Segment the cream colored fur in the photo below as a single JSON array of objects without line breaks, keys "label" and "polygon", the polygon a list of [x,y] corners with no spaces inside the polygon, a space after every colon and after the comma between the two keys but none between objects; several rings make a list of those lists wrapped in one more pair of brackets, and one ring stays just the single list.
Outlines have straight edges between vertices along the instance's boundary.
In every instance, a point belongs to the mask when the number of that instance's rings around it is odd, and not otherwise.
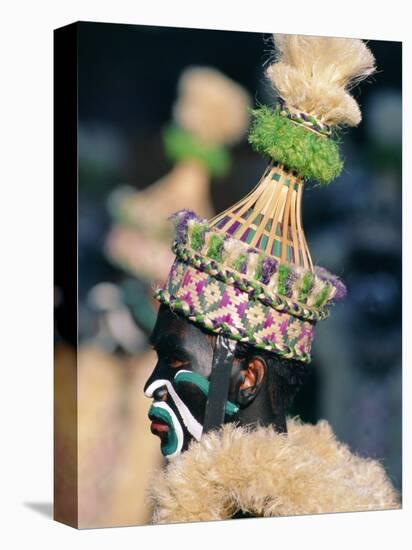
[{"label": "cream colored fur", "polygon": [[153,523],[166,523],[229,519],[238,511],[260,517],[391,509],[399,507],[398,496],[387,477],[382,466],[375,460],[361,458],[351,453],[348,447],[338,442],[326,420],[319,422],[316,426],[303,424],[291,419],[288,423],[289,434],[278,434],[271,428],[261,428],[251,431],[227,423],[221,431],[209,433],[168,464],[165,470],[157,475],[152,483],[150,498],[155,509]]},{"label": "cream colored fur", "polygon": [[326,124],[356,126],[361,121],[361,114],[358,104],[348,91],[351,87],[372,74],[375,70],[374,56],[362,40],[349,38],[326,37],[274,34],[275,52],[275,63],[268,68],[267,74],[275,90],[289,107],[312,115]]},{"label": "cream colored fur", "polygon": [[204,67],[193,67],[185,70],[180,79],[178,87],[179,96],[173,110],[175,119],[180,126],[206,143],[213,145],[223,145],[235,143],[242,138],[247,129],[249,122],[248,108],[250,104],[250,98],[246,91],[238,84],[215,69]]}]

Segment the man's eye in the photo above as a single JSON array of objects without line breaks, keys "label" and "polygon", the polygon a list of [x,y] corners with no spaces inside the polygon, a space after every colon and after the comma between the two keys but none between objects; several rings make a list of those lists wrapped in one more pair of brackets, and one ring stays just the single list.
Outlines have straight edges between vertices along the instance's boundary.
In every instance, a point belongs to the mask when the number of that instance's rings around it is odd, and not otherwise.
[{"label": "man's eye", "polygon": [[171,358],[168,360],[168,364],[171,368],[176,369],[182,368],[188,365],[190,361],[175,358]]}]

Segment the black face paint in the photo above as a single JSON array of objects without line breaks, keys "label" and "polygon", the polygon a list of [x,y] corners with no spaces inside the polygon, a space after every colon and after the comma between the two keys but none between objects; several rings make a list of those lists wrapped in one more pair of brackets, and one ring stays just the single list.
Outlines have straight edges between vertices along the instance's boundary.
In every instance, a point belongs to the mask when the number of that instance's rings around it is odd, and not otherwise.
[{"label": "black face paint", "polygon": [[[149,417],[152,421],[152,432],[160,437],[162,454],[172,457],[185,450],[193,439],[199,440],[202,435],[207,401],[215,390],[211,390],[212,385],[217,383],[220,376],[209,382],[209,377],[215,365],[225,365],[230,374],[230,353],[236,342],[221,339],[213,349],[210,341],[205,334],[192,324],[183,321],[167,309],[161,310],[151,339],[158,356],[157,365],[145,385],[145,394],[154,400],[149,412]],[[227,401],[228,389],[225,400],[218,398],[220,412],[227,421],[233,420],[238,410],[237,406]]]}]

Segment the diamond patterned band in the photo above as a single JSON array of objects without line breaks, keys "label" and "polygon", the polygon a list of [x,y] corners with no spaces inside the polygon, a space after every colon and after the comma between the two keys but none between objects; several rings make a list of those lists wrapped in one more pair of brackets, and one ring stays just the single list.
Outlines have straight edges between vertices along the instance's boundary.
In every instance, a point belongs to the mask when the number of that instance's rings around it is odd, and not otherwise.
[{"label": "diamond patterned band", "polygon": [[314,330],[314,322],[301,319],[285,312],[281,312],[263,304],[258,300],[250,299],[249,294],[219,280],[181,261],[177,258],[173,265],[168,279],[164,288],[157,291],[156,296],[159,300],[188,319],[215,333],[223,332],[237,340],[251,344],[256,347],[275,352],[287,358],[295,358],[306,362],[310,360],[310,351]]}]

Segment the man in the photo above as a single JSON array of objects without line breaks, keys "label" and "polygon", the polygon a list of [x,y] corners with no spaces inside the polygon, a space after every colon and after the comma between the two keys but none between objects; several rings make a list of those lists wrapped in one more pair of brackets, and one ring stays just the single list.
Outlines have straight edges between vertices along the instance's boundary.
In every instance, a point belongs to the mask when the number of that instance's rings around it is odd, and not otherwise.
[{"label": "man", "polygon": [[[151,337],[152,344],[158,355],[158,362],[145,387],[145,394],[155,400],[150,413],[152,432],[160,437],[162,449],[165,455],[169,457],[187,449],[191,439],[200,439],[204,424],[207,398],[214,354],[217,350],[218,337],[209,333],[186,320],[162,304],[159,312],[156,325]],[[287,432],[286,413],[296,392],[307,376],[308,366],[295,360],[286,360],[264,350],[259,350],[252,346],[237,344],[233,348],[228,399],[226,403],[225,421],[235,421],[242,425],[252,425],[272,426],[279,432]],[[173,432],[180,434],[176,440],[177,448],[171,447],[171,441],[174,437]],[[230,347],[231,343],[229,339],[225,346]],[[168,424],[168,419],[172,419],[172,426]],[[163,411],[168,411],[169,417]]]},{"label": "man", "polygon": [[361,111],[347,90],[351,82],[363,79],[374,71],[374,57],[361,40],[275,35],[277,59],[267,72],[282,102],[273,110],[263,107],[257,110],[249,141],[272,160],[254,191],[209,222],[186,210],[174,215],[176,235],[173,247],[176,258],[165,285],[155,293],[161,305],[151,340],[159,360],[145,387],[145,394],[154,400],[149,411],[152,432],[160,437],[162,453],[170,460],[165,470],[156,477],[151,490],[156,522],[188,521],[394,508],[398,506],[398,498],[380,463],[357,457],[336,440],[326,421],[312,427],[287,418],[288,407],[307,374],[316,322],[328,317],[328,307],[347,292],[340,278],[313,264],[302,227],[301,202],[305,179],[327,184],[338,175],[343,166],[337,143],[331,138],[333,126],[358,124]]}]

